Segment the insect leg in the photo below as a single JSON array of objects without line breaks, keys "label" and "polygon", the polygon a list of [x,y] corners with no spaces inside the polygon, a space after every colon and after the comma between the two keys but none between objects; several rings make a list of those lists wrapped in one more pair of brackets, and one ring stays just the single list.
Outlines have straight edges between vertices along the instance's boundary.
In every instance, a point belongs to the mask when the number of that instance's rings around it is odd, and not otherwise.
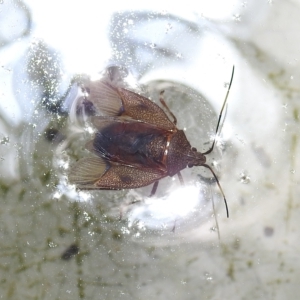
[{"label": "insect leg", "polygon": [[174,220],[174,224],[171,231],[174,233],[175,231],[176,226],[177,218]]},{"label": "insect leg", "polygon": [[120,206],[119,211],[119,220],[122,220],[124,215],[124,212],[127,213],[127,208],[125,211],[125,206],[128,207],[135,204],[139,202],[144,202],[141,200],[137,200],[135,201],[130,201],[129,203],[125,203]]},{"label": "insect leg", "polygon": [[182,184],[180,185],[184,185],[184,181],[182,176],[180,172],[177,173],[180,183]]},{"label": "insect leg", "polygon": [[161,91],[160,93],[160,97],[159,99],[161,103],[172,117],[173,118],[173,122],[176,126],[177,122],[177,118],[175,116],[168,107],[163,97],[164,91]]},{"label": "insect leg", "polygon": [[149,197],[152,197],[156,192],[158,185],[159,181],[155,181],[151,191],[151,193]]}]

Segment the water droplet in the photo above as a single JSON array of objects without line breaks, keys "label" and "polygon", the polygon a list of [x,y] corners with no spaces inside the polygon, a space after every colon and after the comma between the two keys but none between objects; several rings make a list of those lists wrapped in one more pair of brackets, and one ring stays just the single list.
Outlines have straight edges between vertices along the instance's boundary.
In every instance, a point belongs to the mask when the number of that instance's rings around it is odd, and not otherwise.
[{"label": "water droplet", "polygon": [[296,171],[293,169],[292,169],[289,171],[293,174],[295,174]]},{"label": "water droplet", "polygon": [[248,184],[250,182],[250,178],[247,173],[248,172],[245,171],[241,172],[239,177],[239,181],[244,184]]},{"label": "water droplet", "polygon": [[225,82],[224,84],[224,88],[226,88],[227,89],[229,85],[229,82]]},{"label": "water droplet", "polygon": [[4,137],[0,140],[0,144],[5,145],[9,143],[9,138],[10,137],[6,136]]},{"label": "water droplet", "polygon": [[59,200],[61,196],[62,196],[60,192],[56,191],[53,195],[52,198],[55,200]]},{"label": "water droplet", "polygon": [[150,46],[151,49],[154,49],[158,46],[154,43],[151,43]]},{"label": "water droplet", "polygon": [[291,75],[290,78],[292,81],[294,79],[293,75]]},{"label": "water droplet", "polygon": [[87,212],[83,212],[84,219],[87,221],[91,220],[91,218]]},{"label": "water droplet", "polygon": [[241,20],[241,15],[239,14],[234,14],[233,16],[233,20],[236,22],[240,22]]},{"label": "water droplet", "polygon": [[166,31],[164,32],[168,33],[172,28],[171,22],[170,24],[169,22],[166,26]]},{"label": "water droplet", "polygon": [[130,234],[130,230],[126,227],[123,226],[121,229],[121,232],[124,234]]},{"label": "water droplet", "polygon": [[204,275],[204,276],[206,280],[207,281],[211,282],[213,279],[213,278],[210,273],[206,272]]},{"label": "water droplet", "polygon": [[[12,72],[10,71],[12,70],[7,67],[3,65],[1,66],[5,71]],[[0,4],[1,4],[1,3],[0,2]]]},{"label": "water droplet", "polygon": [[56,245],[53,241],[49,241],[48,244],[49,249],[50,248],[54,248],[57,247],[57,243]]}]

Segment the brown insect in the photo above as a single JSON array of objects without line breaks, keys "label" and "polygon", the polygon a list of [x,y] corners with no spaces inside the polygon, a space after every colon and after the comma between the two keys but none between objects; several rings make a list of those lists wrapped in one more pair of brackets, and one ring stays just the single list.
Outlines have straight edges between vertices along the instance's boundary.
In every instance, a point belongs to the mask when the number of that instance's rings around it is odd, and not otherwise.
[{"label": "brown insect", "polygon": [[[211,167],[206,164],[206,155],[213,151],[216,137],[209,150],[203,153],[199,152],[191,146],[183,131],[176,127],[177,120],[164,101],[162,91],[160,97],[160,102],[173,119],[171,122],[164,110],[150,100],[125,88],[119,87],[110,80],[104,78],[90,83],[85,89],[88,96],[84,99],[85,103],[92,103],[95,112],[102,112],[105,116],[92,116],[91,120],[97,131],[94,139],[86,144],[86,148],[96,156],[81,159],[72,167],[69,176],[69,181],[75,184],[80,189],[93,189],[114,190],[138,188],[154,183],[150,196],[155,194],[160,179],[177,174],[182,185],[183,181],[180,171],[187,167],[202,166],[209,169],[212,173],[219,187],[224,199],[227,214],[229,218],[228,208],[225,196],[218,179]],[[228,97],[234,74],[234,67],[225,99],[220,113],[216,129],[216,136],[218,131],[221,118]]]}]

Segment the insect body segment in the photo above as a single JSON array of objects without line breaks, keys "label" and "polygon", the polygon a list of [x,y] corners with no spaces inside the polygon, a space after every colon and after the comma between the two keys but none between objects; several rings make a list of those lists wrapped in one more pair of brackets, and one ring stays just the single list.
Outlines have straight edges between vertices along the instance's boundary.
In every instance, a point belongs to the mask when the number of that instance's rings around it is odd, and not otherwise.
[{"label": "insect body segment", "polygon": [[193,150],[191,146],[182,130],[178,130],[177,132],[173,134],[170,142],[169,149],[167,157],[168,175],[172,176],[176,174],[180,171],[184,169],[188,166],[201,165],[207,160],[200,152]]},{"label": "insect body segment", "polygon": [[165,132],[157,128],[149,126],[150,125],[140,122],[119,122],[117,121],[98,131],[95,137],[93,144],[95,150],[98,151],[101,156],[111,161],[133,166],[163,169],[164,167],[162,162],[166,146],[167,138]]}]

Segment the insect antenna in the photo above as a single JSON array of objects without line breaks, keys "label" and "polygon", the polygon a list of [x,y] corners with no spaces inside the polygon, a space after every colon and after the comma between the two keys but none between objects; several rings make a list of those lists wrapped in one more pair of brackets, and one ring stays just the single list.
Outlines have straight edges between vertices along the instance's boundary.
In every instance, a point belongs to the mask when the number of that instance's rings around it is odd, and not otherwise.
[{"label": "insect antenna", "polygon": [[209,169],[213,175],[220,190],[223,196],[224,201],[226,209],[227,218],[229,218],[229,212],[226,198],[222,188],[216,175],[213,170],[209,165],[205,164],[202,164],[204,165],[200,165],[202,166]]},{"label": "insect antenna", "polygon": [[216,129],[214,140],[212,145],[210,149],[202,154],[205,155],[206,155],[212,152],[214,147],[218,131],[220,123],[221,118],[223,113],[224,107],[225,109],[225,104],[226,104],[229,93],[232,83],[234,75],[234,66],[233,66],[231,78],[227,91],[223,105],[220,112]]}]

